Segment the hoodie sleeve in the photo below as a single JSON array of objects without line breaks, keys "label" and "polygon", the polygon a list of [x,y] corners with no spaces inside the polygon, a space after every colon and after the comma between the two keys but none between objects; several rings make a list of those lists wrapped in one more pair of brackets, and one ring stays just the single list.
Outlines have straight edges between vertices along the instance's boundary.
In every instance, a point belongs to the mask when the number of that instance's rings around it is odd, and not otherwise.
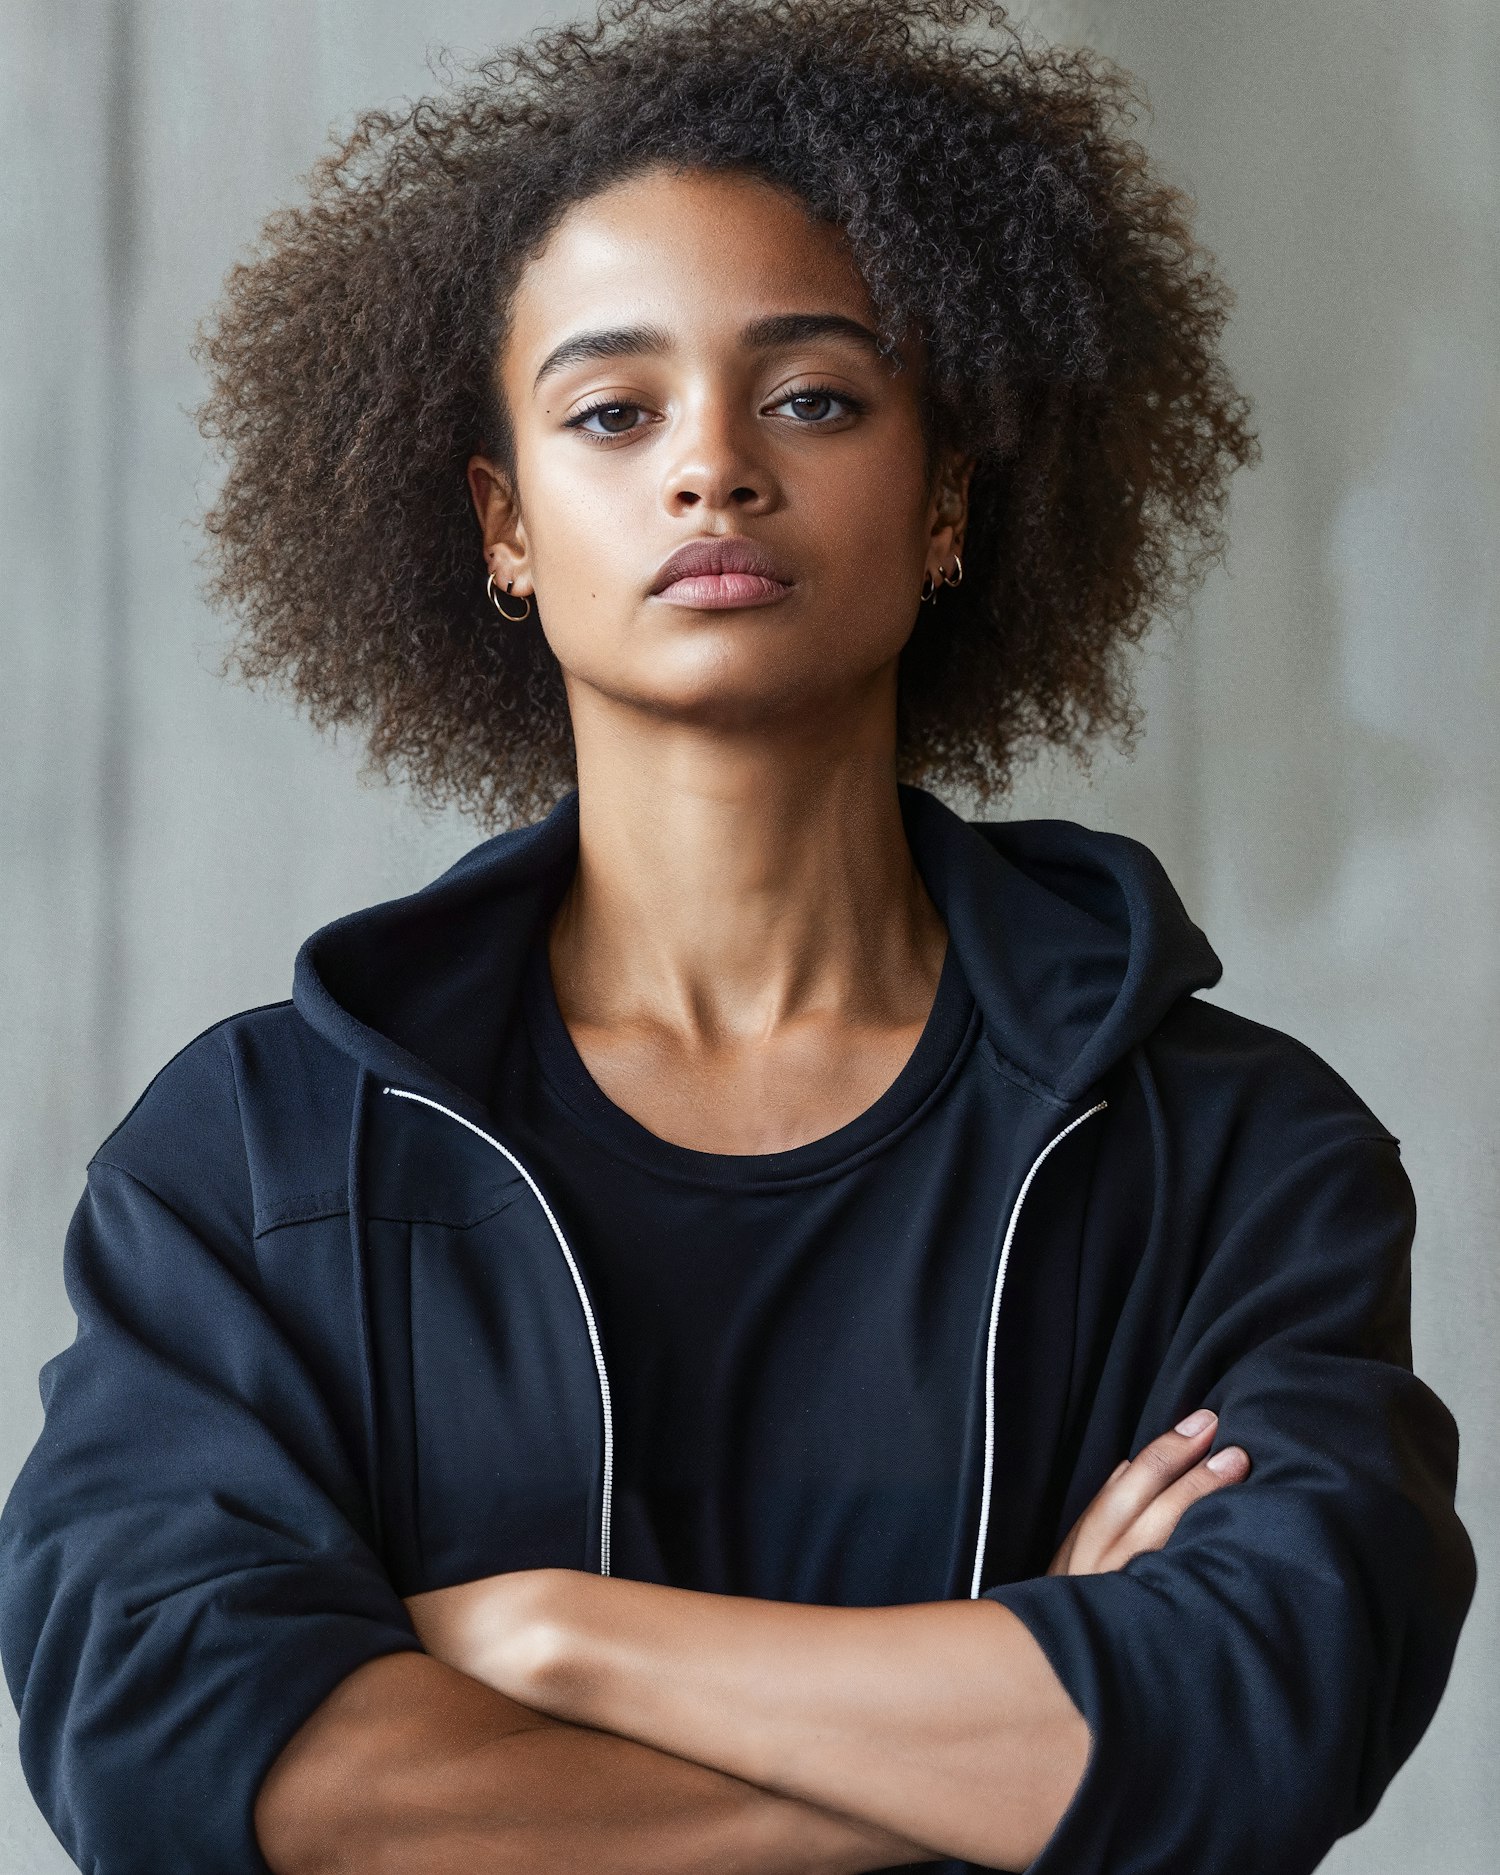
[{"label": "hoodie sleeve", "polygon": [[[21,1764],[40,1807],[75,1862],[95,1875],[160,1875],[168,1869],[266,1875],[251,1821],[256,1792],[280,1748],[342,1678],[377,1655],[420,1648],[401,1601],[361,1532],[363,1496],[324,1398],[258,1297],[242,1247],[186,1218],[136,1174],[96,1157],[65,1241],[65,1275],[78,1323],[75,1341],[42,1370],[44,1428],[0,1518],[0,1642],[8,1684],[21,1716]],[[191,1157],[204,1114],[179,1108],[169,1150]]]},{"label": "hoodie sleeve", "polygon": [[1216,1444],[1240,1443],[1252,1456],[1252,1476],[1188,1508],[1166,1546],[1108,1574],[1026,1580],[983,1591],[1023,1619],[1088,1722],[1094,1743],[1081,1787],[1029,1875],[1300,1875],[1318,1865],[1337,1837],[1362,1824],[1426,1728],[1442,1693],[1474,1584],[1474,1554],[1454,1511],[1458,1432],[1445,1407],[1411,1372],[1409,1302],[1414,1200],[1390,1135],[1328,1139],[1244,1186],[1249,1195],[1214,1207],[1215,1226],[1131,1449],[1132,1453],[1200,1403],[1220,1413]]}]

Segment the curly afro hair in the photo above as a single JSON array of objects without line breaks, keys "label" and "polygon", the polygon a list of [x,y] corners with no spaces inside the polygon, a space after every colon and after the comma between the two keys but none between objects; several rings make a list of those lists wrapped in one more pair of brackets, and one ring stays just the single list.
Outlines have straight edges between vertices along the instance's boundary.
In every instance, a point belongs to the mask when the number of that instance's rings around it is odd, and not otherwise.
[{"label": "curly afro hair", "polygon": [[526,628],[495,630],[464,467],[476,451],[515,466],[496,373],[515,282],[570,205],[649,165],[738,168],[783,186],[848,239],[890,355],[910,330],[922,337],[927,448],[946,441],[974,458],[963,582],[918,616],[898,669],[897,755],[901,778],[989,799],[1006,786],[1021,755],[1053,743],[1085,763],[1100,733],[1128,746],[1139,728],[1127,654],[1156,616],[1178,610],[1223,546],[1228,476],[1259,453],[1248,410],[1216,351],[1232,297],[1190,232],[1191,199],[1153,175],[1144,149],[1125,134],[1145,102],[1130,75],[1092,51],[1040,45],[988,0],[609,0],[593,22],[539,31],[526,44],[462,69],[462,82],[397,114],[370,110],[311,173],[308,200],[270,216],[252,258],[233,268],[195,349],[210,378],[199,424],[228,454],[228,473],[205,521],[213,563],[207,591],[240,619],[224,671],[287,686],[319,727],[358,724],[368,736],[367,772],[404,776],[430,804],[458,803],[488,826],[541,814],[576,778],[564,684],[534,611]]}]

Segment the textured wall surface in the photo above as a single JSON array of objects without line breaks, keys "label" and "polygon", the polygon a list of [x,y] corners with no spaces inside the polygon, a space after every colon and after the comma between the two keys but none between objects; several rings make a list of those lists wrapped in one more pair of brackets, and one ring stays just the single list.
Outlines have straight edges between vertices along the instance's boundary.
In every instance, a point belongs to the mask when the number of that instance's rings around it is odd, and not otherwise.
[{"label": "textured wall surface", "polygon": [[[1133,833],[1154,845],[1227,965],[1216,999],[1300,1036],[1331,1060],[1399,1136],[1421,1205],[1413,1328],[1418,1367],[1455,1409],[1465,1438],[1461,1503],[1481,1554],[1481,1585],[1443,1710],[1372,1821],[1328,1861],[1342,1875],[1487,1875],[1500,1864],[1497,1600],[1488,1562],[1500,1552],[1500,1280],[1492,1248],[1500,1212],[1493,1114],[1500,1108],[1500,755],[1495,516],[1500,504],[1500,257],[1500,14],[1488,0],[1324,1],[1054,0],[1033,10],[1046,31],[1090,42],[1140,74],[1156,110],[1139,134],[1201,205],[1199,227],[1239,295],[1227,352],[1257,407],[1266,460],[1236,485],[1229,552],[1184,628],[1159,633],[1142,668],[1148,730],[1133,761],[1104,754],[1089,781],[1047,768],[1028,777],[1010,811],[1060,813]],[[225,630],[198,600],[193,526],[212,474],[186,412],[200,390],[186,347],[226,268],[355,107],[429,89],[428,49],[493,47],[540,17],[532,4],[385,0],[10,0],[0,23],[0,611],[0,687],[7,731],[0,808],[0,1260],[7,1300],[0,1360],[0,1490],[40,1426],[35,1370],[73,1331],[60,1279],[60,1245],[88,1155],[168,1055],[226,1012],[287,995],[296,944],[327,917],[424,882],[476,836],[358,780],[358,750],[320,743],[286,706],[229,688],[214,673]],[[0,1702],[0,1875],[45,1875],[69,1866],[24,1791],[8,1703]]]}]

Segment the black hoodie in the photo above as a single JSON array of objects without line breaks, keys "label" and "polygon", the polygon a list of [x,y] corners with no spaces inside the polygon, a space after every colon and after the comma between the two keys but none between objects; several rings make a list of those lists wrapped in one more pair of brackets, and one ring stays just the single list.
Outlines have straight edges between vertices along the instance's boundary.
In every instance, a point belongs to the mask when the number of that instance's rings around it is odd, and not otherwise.
[{"label": "black hoodie", "polygon": [[[400,1597],[485,1574],[544,1565],[609,1570],[613,1475],[607,1377],[610,1332],[544,1190],[494,1129],[485,1098],[537,934],[578,849],[576,792],[542,821],[483,842],[423,891],[328,924],[301,947],[291,1000],[230,1016],[173,1057],[94,1156],[64,1253],[79,1334],[42,1372],[45,1427],[0,1517],[0,1642],[31,1790],[75,1861],[96,1875],[265,1875],[250,1816],[260,1781],[286,1740],[341,1679],[372,1657],[418,1646]],[[1027,1624],[1088,1721],[1094,1742],[1084,1781],[1033,1875],[1299,1875],[1368,1815],[1435,1712],[1474,1586],[1474,1555],[1453,1510],[1458,1434],[1447,1410],[1411,1372],[1408,1307],[1414,1203],[1395,1139],[1326,1063],[1292,1039],[1195,998],[1221,968],[1149,850],[1061,820],[968,824],[923,789],[900,788],[906,832],[977,1004],[1004,1105],[1010,1175],[995,1193],[995,1264],[972,1346],[957,1352],[967,1483],[935,1541],[950,1595],[993,1597]],[[1253,1458],[1252,1477],[1189,1508],[1166,1546],[1106,1575],[1046,1577],[1056,1543],[1117,1463],[1201,1404]],[[852,1371],[841,1411],[836,1333],[809,1443],[850,1454],[861,1430]],[[435,1346],[468,1348],[467,1412],[451,1417],[429,1378]]]}]

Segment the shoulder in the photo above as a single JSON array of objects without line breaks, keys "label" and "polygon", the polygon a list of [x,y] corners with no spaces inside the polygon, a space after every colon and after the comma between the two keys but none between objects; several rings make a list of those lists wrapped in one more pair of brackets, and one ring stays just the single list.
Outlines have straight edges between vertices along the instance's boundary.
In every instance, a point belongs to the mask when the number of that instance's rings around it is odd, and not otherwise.
[{"label": "shoulder", "polygon": [[1195,1114],[1200,1127],[1215,1123],[1236,1132],[1274,1133],[1289,1146],[1299,1141],[1306,1149],[1341,1138],[1360,1138],[1398,1145],[1398,1139],[1337,1069],[1309,1045],[1286,1032],[1194,995],[1181,1000],[1167,1013],[1142,1048],[1145,1065],[1161,1097],[1184,1119]]},{"label": "shoulder", "polygon": [[90,1175],[104,1168],[143,1184],[192,1224],[209,1223],[248,1237],[308,1199],[344,1196],[350,1119],[358,1075],[357,1064],[315,1032],[288,1000],[238,1011],[208,1026],[165,1062],[89,1160]]},{"label": "shoulder", "polygon": [[1348,1292],[1388,1297],[1401,1282],[1416,1223],[1416,1195],[1400,1157],[1400,1141],[1333,1065],[1296,1037],[1194,996],[1175,1006],[1135,1053],[1122,1103],[1138,1122],[1124,1125],[1117,1147],[1149,1174],[1159,1226],[1183,1244],[1194,1267],[1213,1249],[1234,1295],[1275,1268],[1299,1283],[1316,1277]]}]

